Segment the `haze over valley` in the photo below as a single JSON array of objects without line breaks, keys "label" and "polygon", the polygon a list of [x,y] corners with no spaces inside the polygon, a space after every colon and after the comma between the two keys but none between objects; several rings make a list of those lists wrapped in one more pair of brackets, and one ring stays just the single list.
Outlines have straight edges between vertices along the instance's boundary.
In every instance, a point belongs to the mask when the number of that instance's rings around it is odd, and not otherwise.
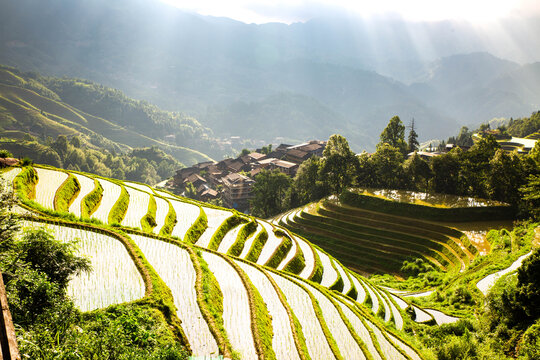
[{"label": "haze over valley", "polygon": [[[131,97],[151,102],[166,110],[177,111],[195,118],[204,126],[211,129],[215,138],[226,139],[231,136],[255,140],[254,144],[287,142],[292,143],[314,138],[325,139],[335,132],[345,135],[355,151],[373,151],[381,131],[391,116],[399,115],[406,125],[414,118],[421,141],[445,138],[463,125],[476,126],[493,118],[526,116],[540,108],[540,47],[538,14],[533,11],[520,18],[507,17],[479,24],[463,20],[408,20],[397,15],[362,17],[358,14],[339,11],[320,13],[304,22],[249,24],[226,18],[206,16],[178,9],[168,4],[150,0],[78,1],[58,0],[46,2],[23,0],[0,2],[0,63],[49,75],[85,78],[121,90]],[[225,149],[213,157],[225,156]]]}]

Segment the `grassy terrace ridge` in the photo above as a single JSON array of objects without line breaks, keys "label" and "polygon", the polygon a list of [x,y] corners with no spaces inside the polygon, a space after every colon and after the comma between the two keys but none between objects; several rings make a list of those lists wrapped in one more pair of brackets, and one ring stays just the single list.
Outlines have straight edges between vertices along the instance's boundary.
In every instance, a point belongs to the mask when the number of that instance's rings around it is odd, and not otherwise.
[{"label": "grassy terrace ridge", "polygon": [[249,221],[243,216],[240,216],[238,213],[234,212],[233,215],[225,219],[223,222],[213,235],[208,246],[208,249],[214,250],[218,249],[223,239],[228,232],[237,226],[238,226]]},{"label": "grassy terrace ridge", "polygon": [[231,246],[228,251],[228,255],[237,256],[241,254],[247,239],[254,234],[257,228],[258,224],[252,217],[249,222],[243,226],[239,232],[235,241]]},{"label": "grassy terrace ridge", "polygon": [[121,189],[120,195],[119,197],[111,209],[108,216],[108,224],[120,224],[124,218],[128,208],[129,204],[129,194],[122,183],[117,183]]},{"label": "grassy terrace ridge", "polygon": [[491,220],[506,220],[514,218],[516,210],[510,206],[506,205],[492,206],[472,207],[441,208],[436,206],[422,205],[395,201],[374,196],[362,194],[352,191],[344,190],[339,197],[340,202],[348,205],[390,214],[398,215],[406,213],[408,217],[431,221],[452,222],[461,222]]},{"label": "grassy terrace ridge", "polygon": [[254,262],[256,262],[260,255],[265,244],[266,244],[269,235],[264,227],[262,227],[261,231],[257,234],[246,257],[246,260]]},{"label": "grassy terrace ridge", "polygon": [[305,257],[302,250],[300,246],[297,242],[293,237],[289,235],[292,241],[296,243],[296,250],[295,254],[289,262],[284,266],[283,270],[287,272],[290,272],[296,274],[300,274],[306,266],[305,261]]},{"label": "grassy terrace ridge", "polygon": [[35,199],[35,189],[36,185],[39,180],[38,175],[35,169],[31,166],[27,166],[21,169],[23,170],[14,178],[14,190],[18,197],[23,201],[29,201]]},{"label": "grassy terrace ridge", "polygon": [[177,222],[176,212],[175,211],[170,201],[165,199],[167,201],[169,209],[165,219],[164,225],[161,227],[159,235],[162,236],[170,236]]},{"label": "grassy terrace ridge", "polygon": [[95,212],[99,206],[102,200],[103,194],[103,188],[100,182],[94,177],[94,189],[88,194],[84,198],[81,203],[81,217],[85,218],[89,218]]},{"label": "grassy terrace ridge", "polygon": [[390,215],[385,213],[354,207],[347,205],[337,204],[331,201],[323,200],[318,205],[318,212],[327,216],[339,219],[347,220],[367,227],[382,228],[386,229],[391,228],[400,232],[406,233],[448,243],[455,242],[460,242],[466,246],[466,250],[471,254],[475,254],[479,251],[470,243],[465,244],[460,240],[465,235],[460,231],[456,229],[430,222],[409,218],[402,216]]},{"label": "grassy terrace ridge", "polygon": [[[403,261],[417,255],[422,255],[422,253],[409,249],[404,248],[400,249],[393,246],[387,246],[386,248],[382,245],[372,241],[365,243],[358,241],[353,233],[353,237],[334,232],[323,226],[319,226],[318,222],[314,222],[307,220],[300,220],[297,226],[289,224],[289,228],[323,247],[328,249],[333,254],[337,254],[336,258],[355,268],[359,268],[355,264],[361,259],[361,268],[365,269],[366,263],[371,263],[380,269],[398,271]],[[366,254],[371,254],[371,257],[367,257]],[[396,267],[391,268],[392,263]]]},{"label": "grassy terrace ridge", "polygon": [[75,199],[78,195],[81,189],[81,185],[77,179],[72,173],[68,173],[68,178],[64,182],[57,190],[55,194],[54,201],[54,210],[61,212],[68,212],[70,206]]},{"label": "grassy terrace ridge", "polygon": [[272,225],[273,231],[275,236],[282,239],[281,243],[275,250],[265,265],[272,268],[277,268],[281,262],[285,258],[287,254],[291,249],[293,245],[293,241],[283,230],[277,229]]},{"label": "grassy terrace ridge", "polygon": [[196,220],[189,229],[186,233],[184,238],[184,242],[191,244],[195,244],[200,237],[208,227],[208,220],[206,215],[202,207],[203,206],[199,206],[200,211],[199,215]]},{"label": "grassy terrace ridge", "polygon": [[[433,250],[437,250],[448,255],[448,251],[447,244],[442,244],[438,242],[405,234],[398,235],[392,232],[376,229],[372,230],[363,228],[354,224],[322,216],[302,212],[294,218],[299,224],[320,228],[325,231],[330,231],[337,234],[371,244],[372,248],[389,251],[401,252],[409,250],[420,255],[426,255],[426,249],[428,254]],[[457,254],[451,254],[450,256],[454,255],[458,258]],[[456,248],[461,252],[461,248]],[[455,251],[457,249],[451,248]]]},{"label": "grassy terrace ridge", "polygon": [[150,196],[147,214],[141,219],[141,229],[146,232],[152,232],[153,230],[157,225],[156,219],[157,205],[155,198],[152,194],[149,194]]}]

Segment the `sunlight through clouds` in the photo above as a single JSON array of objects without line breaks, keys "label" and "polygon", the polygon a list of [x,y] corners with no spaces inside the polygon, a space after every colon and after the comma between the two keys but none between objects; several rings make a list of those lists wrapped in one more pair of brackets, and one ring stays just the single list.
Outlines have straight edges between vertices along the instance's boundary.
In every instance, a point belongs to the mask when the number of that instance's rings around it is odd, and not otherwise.
[{"label": "sunlight through clouds", "polygon": [[418,21],[460,20],[478,23],[496,21],[501,18],[516,15],[530,15],[539,13],[540,7],[537,0],[457,0],[447,1],[425,0],[381,0],[377,1],[369,0],[294,0],[288,1],[280,0],[276,1],[266,0],[236,0],[230,1],[208,0],[200,0],[196,2],[185,0],[160,0],[169,4],[204,15],[227,17],[248,23],[282,22],[289,23],[301,21],[331,13],[348,13],[365,17],[388,15],[402,17],[407,20]]}]

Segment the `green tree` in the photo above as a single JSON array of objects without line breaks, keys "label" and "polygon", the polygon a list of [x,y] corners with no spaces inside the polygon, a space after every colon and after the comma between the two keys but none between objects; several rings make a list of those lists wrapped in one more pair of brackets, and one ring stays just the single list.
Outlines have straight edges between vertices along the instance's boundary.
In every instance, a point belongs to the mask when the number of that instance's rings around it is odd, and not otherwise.
[{"label": "green tree", "polygon": [[403,166],[404,157],[402,153],[398,148],[394,147],[387,143],[383,143],[382,145],[378,146],[377,150],[370,158],[371,166],[374,176],[375,181],[374,181],[373,186],[395,189],[403,188],[405,184],[405,176]]},{"label": "green tree", "polygon": [[321,167],[321,159],[315,156],[303,162],[300,166],[294,178],[291,186],[290,204],[291,207],[296,207],[319,199],[326,195],[322,184],[319,178],[319,171]]},{"label": "green tree", "polygon": [[328,193],[336,194],[340,194],[343,189],[352,185],[358,168],[358,160],[356,156],[351,150],[347,141],[342,135],[334,134],[329,139],[323,154],[322,163],[320,167],[319,176],[323,185],[328,189]]},{"label": "green tree", "polygon": [[488,190],[488,194],[490,198],[516,205],[519,201],[521,196],[518,190],[525,183],[525,176],[520,157],[515,153],[508,155],[503,149],[498,149],[493,157],[489,162],[489,166],[488,173],[486,177],[486,183]]},{"label": "green tree", "polygon": [[250,149],[244,148],[239,155],[240,156],[244,156],[249,154],[252,152],[249,150]]},{"label": "green tree", "polygon": [[405,173],[408,179],[410,187],[413,190],[427,191],[429,185],[429,181],[433,175],[428,163],[424,160],[415,152],[414,155],[405,161],[404,166]]},{"label": "green tree", "polygon": [[255,183],[253,186],[253,198],[250,202],[251,206],[251,210],[253,215],[265,218],[278,214],[286,209],[286,196],[292,181],[290,177],[276,170],[272,171],[262,170],[255,178]]},{"label": "green tree", "polygon": [[454,148],[448,153],[433,158],[431,165],[433,176],[431,184],[432,191],[439,193],[457,194],[459,186],[461,166],[461,156],[463,151],[459,148]]},{"label": "green tree", "polygon": [[500,146],[493,136],[489,135],[482,138],[472,147],[467,151],[462,153],[460,158],[461,164],[458,193],[461,195],[467,195],[481,197],[485,198],[489,197],[487,179],[490,172],[490,161],[494,156]]},{"label": "green tree", "polygon": [[414,117],[411,122],[410,129],[408,137],[407,149],[407,153],[410,153],[416,151],[419,147],[419,143],[417,139],[418,138],[418,134],[416,133],[415,126]]},{"label": "green tree", "polygon": [[540,175],[530,175],[527,179],[527,183],[519,189],[519,190],[523,197],[523,201],[522,206],[525,210],[528,213],[534,217],[538,220],[540,220]]},{"label": "green tree", "polygon": [[380,141],[377,146],[379,147],[386,143],[393,147],[397,148],[402,154],[406,155],[407,151],[407,145],[404,140],[405,134],[405,127],[402,122],[398,116],[393,116],[390,120],[387,126],[380,135]]}]

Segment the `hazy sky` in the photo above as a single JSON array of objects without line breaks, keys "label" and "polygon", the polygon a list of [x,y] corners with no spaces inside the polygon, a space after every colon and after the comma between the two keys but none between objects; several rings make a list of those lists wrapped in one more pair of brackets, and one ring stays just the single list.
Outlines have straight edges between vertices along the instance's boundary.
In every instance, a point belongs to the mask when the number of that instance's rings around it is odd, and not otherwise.
[{"label": "hazy sky", "polygon": [[498,20],[505,17],[540,14],[540,0],[358,0],[354,1],[338,0],[199,0],[160,0],[183,9],[193,11],[203,15],[207,15],[232,18],[247,23],[283,22],[288,23],[307,20],[333,12],[346,12],[366,17],[389,14],[400,16],[408,20],[434,21],[449,19],[469,21],[475,23],[484,23]]}]

